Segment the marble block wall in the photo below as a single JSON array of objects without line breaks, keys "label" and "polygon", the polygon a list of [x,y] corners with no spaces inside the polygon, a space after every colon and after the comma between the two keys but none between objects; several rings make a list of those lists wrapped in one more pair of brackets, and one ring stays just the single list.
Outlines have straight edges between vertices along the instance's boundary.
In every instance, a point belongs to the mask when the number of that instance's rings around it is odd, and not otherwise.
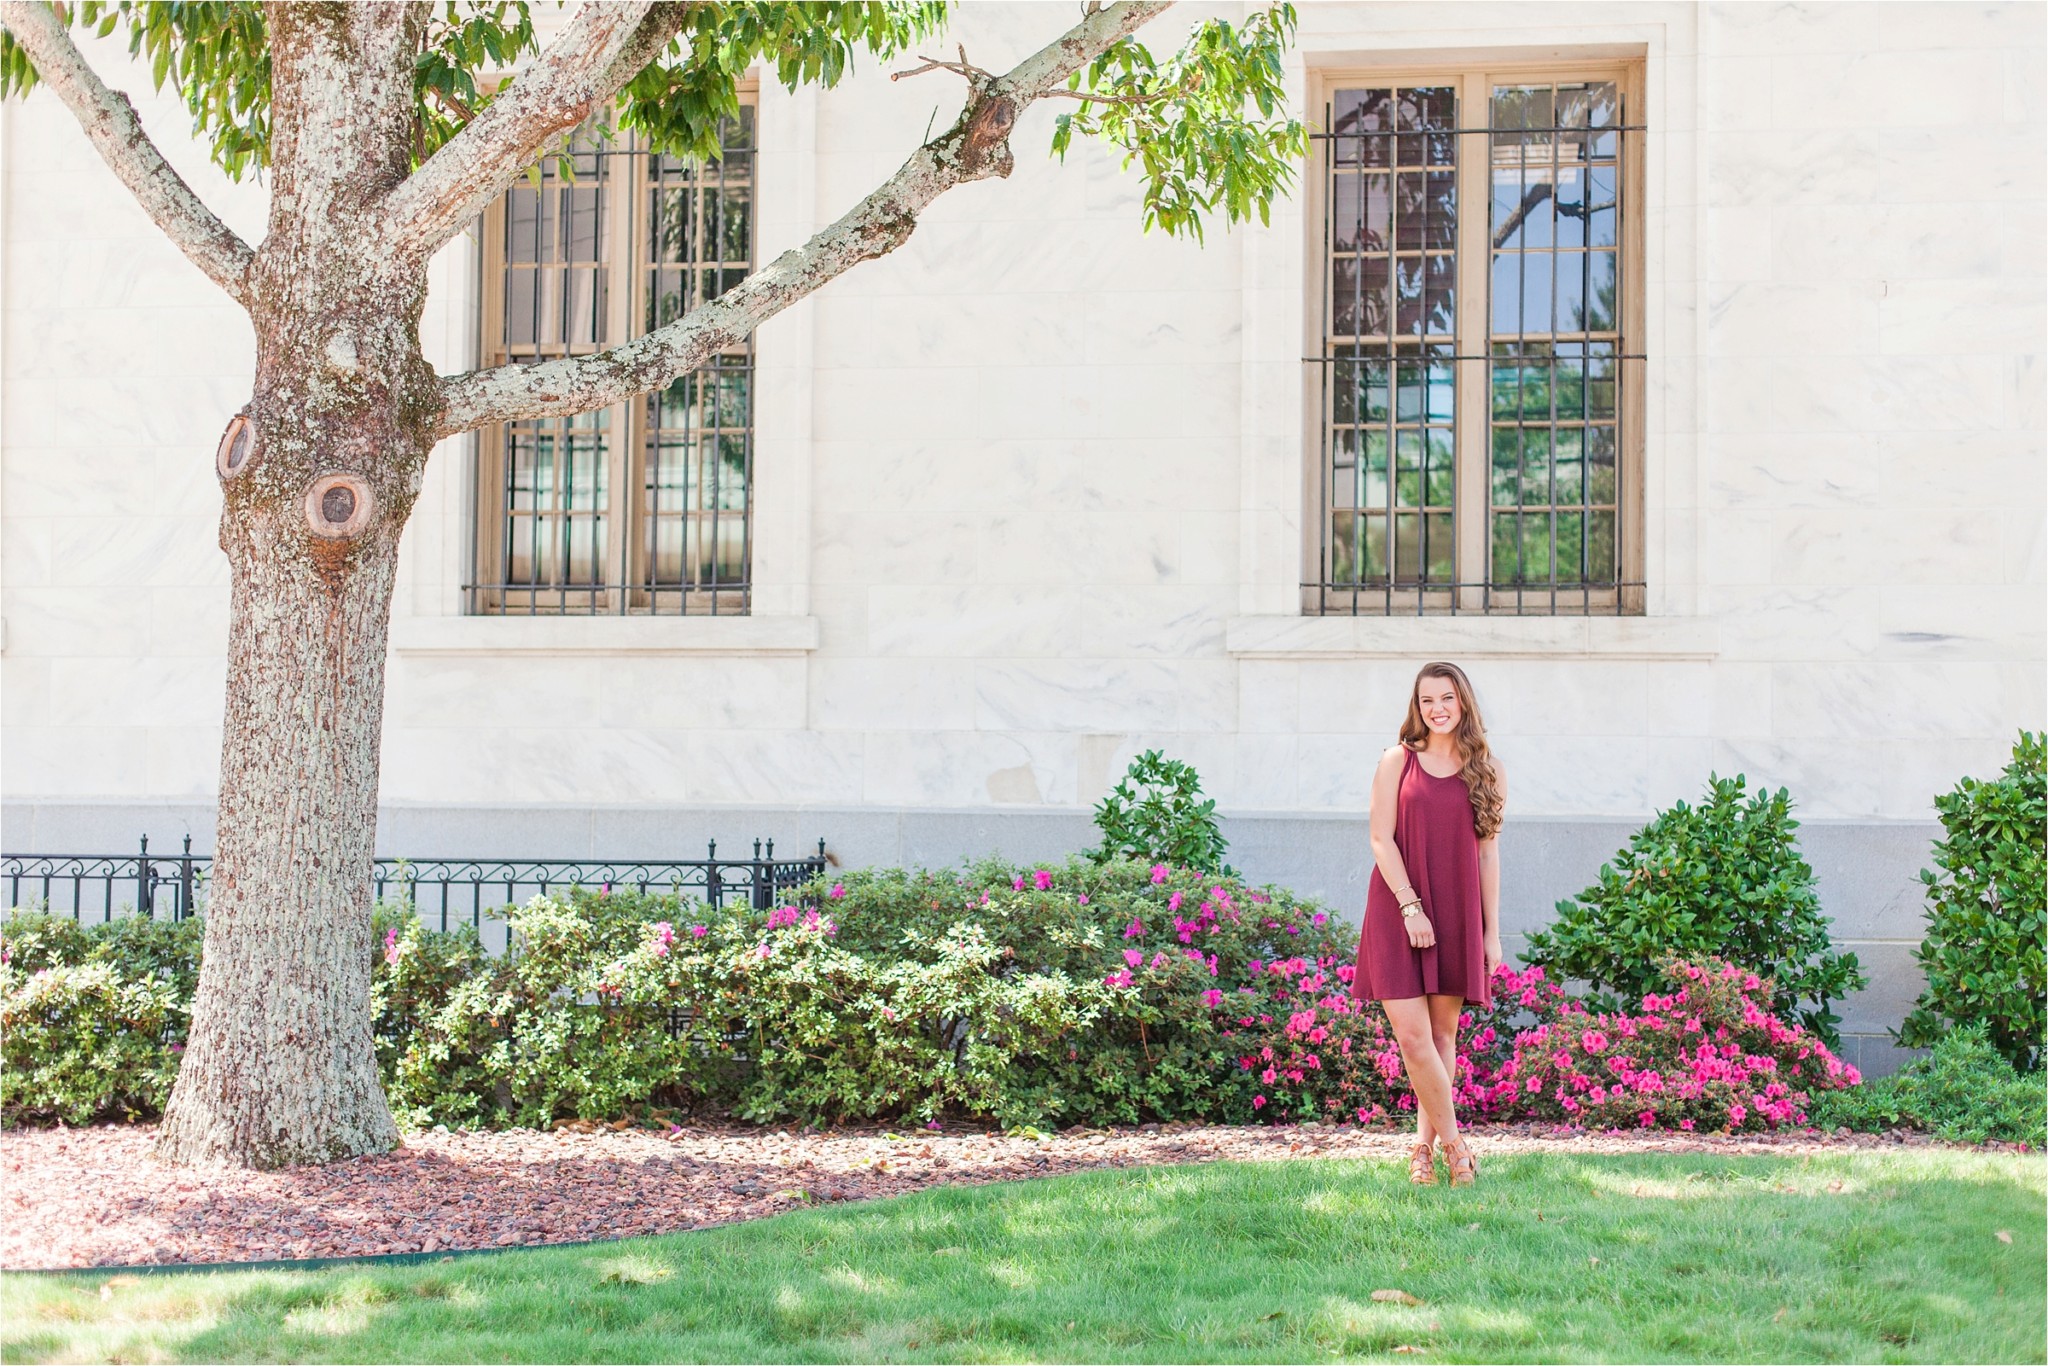
[{"label": "marble block wall", "polygon": [[[2044,725],[2044,24],[2039,5],[1579,3],[1304,5],[1290,88],[1304,100],[1314,72],[1540,56],[1633,57],[1644,69],[1647,617],[1631,620],[1301,618],[1297,601],[1305,530],[1304,321],[1315,274],[1300,202],[1199,245],[1141,233],[1139,185],[1099,148],[1046,158],[1052,109],[1026,113],[1013,176],[948,193],[895,255],[864,264],[758,333],[755,615],[737,622],[462,618],[470,443],[446,443],[407,532],[384,722],[387,835],[507,836],[573,853],[603,828],[752,832],[781,820],[893,859],[1084,838],[1087,812],[1137,752],[1157,746],[1198,766],[1258,876],[1353,897],[1368,775],[1422,658],[1456,657],[1472,671],[1511,784],[1518,923],[1533,924],[1651,811],[1731,771],[1794,792],[1836,921],[1882,975],[1859,1016],[1871,1037],[1911,998],[1912,874],[1924,860],[1934,793],[2001,766],[2017,727]],[[216,783],[227,596],[210,451],[250,384],[248,325],[137,211],[46,91],[0,106],[0,775],[7,839],[104,832],[172,810],[200,823]],[[762,260],[840,214],[958,106],[943,72],[893,84],[868,67],[831,92],[762,90],[757,254]],[[174,165],[244,235],[261,231],[264,188],[224,182],[116,42],[88,44],[93,61],[132,96]],[[476,355],[474,243],[458,239],[437,263],[423,342],[445,372]],[[947,38],[996,68],[1043,43],[1066,16],[1041,5],[974,2]],[[1196,16],[1239,8],[1179,7],[1158,23],[1161,46]]]}]

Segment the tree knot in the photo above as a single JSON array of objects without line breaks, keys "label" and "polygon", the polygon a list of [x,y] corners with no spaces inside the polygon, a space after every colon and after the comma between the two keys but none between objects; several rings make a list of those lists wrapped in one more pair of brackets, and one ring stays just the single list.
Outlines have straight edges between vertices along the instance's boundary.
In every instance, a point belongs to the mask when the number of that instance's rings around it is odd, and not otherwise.
[{"label": "tree knot", "polygon": [[1013,157],[1007,142],[1018,113],[1017,99],[1005,93],[985,90],[978,93],[964,126],[957,156],[964,180],[991,177],[1006,178],[1013,168]]}]

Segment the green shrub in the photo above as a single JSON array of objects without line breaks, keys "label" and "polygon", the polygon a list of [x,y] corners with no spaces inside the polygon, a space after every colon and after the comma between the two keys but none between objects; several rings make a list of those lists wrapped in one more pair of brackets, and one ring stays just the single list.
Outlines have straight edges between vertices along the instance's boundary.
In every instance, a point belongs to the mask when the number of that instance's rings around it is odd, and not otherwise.
[{"label": "green shrub", "polygon": [[681,903],[675,897],[577,889],[556,897],[539,897],[509,912],[510,943],[504,956],[489,957],[471,931],[439,932],[406,917],[389,927],[372,980],[381,1022],[389,1020],[395,1033],[385,1052],[387,1090],[396,1114],[406,1123],[545,1125],[558,1118],[612,1119],[630,1106],[669,1105],[686,1077],[680,1045],[667,1028],[671,1003],[627,1002],[617,994],[619,966],[663,917],[675,918]]},{"label": "green shrub", "polygon": [[24,973],[11,962],[0,966],[0,1111],[8,1120],[59,1121],[80,1126],[101,1118],[135,1119],[160,1112],[175,1078],[191,998],[178,996],[170,980],[149,976],[126,977],[112,962],[94,961],[43,966]]},{"label": "green shrub", "polygon": [[1932,1051],[1891,1075],[1849,1090],[1829,1093],[1816,1104],[1812,1122],[1823,1127],[1875,1131],[1904,1127],[1927,1131],[1949,1141],[1975,1143],[1991,1140],[2048,1145],[2048,1089],[2039,1073],[2017,1072],[1991,1039],[1983,1022],[1957,1028],[1935,1041]]},{"label": "green shrub", "polygon": [[2044,842],[2048,839],[2048,748],[2042,733],[2021,732],[2006,770],[1993,782],[1964,777],[1953,791],[1935,800],[1945,834],[1932,848],[1938,871],[1922,870],[1929,900],[1927,933],[1916,953],[1928,985],[1898,1032],[1902,1044],[1923,1048],[1942,1039],[1957,1025],[1981,1024],[1989,1040],[2018,1068],[2040,1067],[2048,970],[2044,965],[2044,938],[2048,938],[2048,896],[2044,896]]},{"label": "green shrub", "polygon": [[1150,864],[1157,862],[1235,876],[1224,860],[1227,848],[1215,815],[1214,798],[1202,799],[1199,776],[1190,765],[1165,758],[1159,750],[1149,750],[1134,759],[1120,783],[1096,807],[1094,819],[1103,839],[1093,857],[1099,862],[1122,857]]},{"label": "green shrub", "polygon": [[1659,960],[1674,956],[1692,961],[1714,956],[1771,979],[1773,1013],[1803,1025],[1832,1047],[1838,1040],[1831,1004],[1866,984],[1854,953],[1834,953],[1810,868],[1799,855],[1787,791],[1746,793],[1746,779],[1740,775],[1728,780],[1713,776],[1699,806],[1679,802],[1656,816],[1577,898],[1559,902],[1554,924],[1529,936],[1526,960],[1595,988],[1587,1003],[1597,1011],[1625,1010],[1660,984]]},{"label": "green shrub", "polygon": [[1311,903],[1165,864],[1081,861],[1030,869],[990,860],[958,871],[872,870],[812,884],[782,908],[712,908],[671,898],[576,894],[535,900],[512,914],[511,952],[489,961],[410,922],[390,924],[377,969],[380,1029],[393,1032],[385,1063],[394,1106],[410,1123],[533,1124],[661,1110],[715,1110],[762,1122],[968,1117],[1042,1127],[1179,1118],[1252,1110],[1217,1003],[1286,951],[1350,957],[1349,934]]}]

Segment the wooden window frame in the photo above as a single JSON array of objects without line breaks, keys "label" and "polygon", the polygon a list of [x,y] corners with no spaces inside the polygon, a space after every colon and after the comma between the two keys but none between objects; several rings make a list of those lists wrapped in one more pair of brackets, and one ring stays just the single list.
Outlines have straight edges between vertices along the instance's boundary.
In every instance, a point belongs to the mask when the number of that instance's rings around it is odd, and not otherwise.
[{"label": "wooden window frame", "polygon": [[[1621,301],[1617,369],[1617,588],[1573,590],[1560,602],[1530,606],[1540,589],[1490,589],[1491,448],[1491,359],[1456,361],[1453,518],[1456,529],[1455,590],[1376,585],[1332,592],[1323,560],[1332,471],[1326,389],[1311,369],[1303,390],[1301,612],[1308,616],[1449,615],[1530,616],[1575,615],[1643,615],[1646,605],[1646,386],[1642,359],[1647,278],[1644,143],[1645,65],[1639,57],[1312,67],[1307,76],[1308,107],[1318,128],[1338,88],[1456,86],[1459,129],[1490,126],[1494,86],[1521,83],[1614,82],[1621,99],[1619,264]],[[1461,359],[1491,355],[1488,281],[1491,275],[1491,138],[1467,131],[1457,156],[1456,353]],[[1330,144],[1313,143],[1304,188],[1305,295],[1303,353],[1313,367],[1326,366],[1324,324],[1331,267],[1326,231]]]},{"label": "wooden window frame", "polygon": [[[500,616],[601,615],[748,615],[752,609],[754,488],[751,452],[755,425],[752,394],[753,340],[751,335],[726,353],[746,355],[749,380],[747,488],[744,512],[742,577],[736,586],[651,589],[644,481],[650,395],[642,394],[563,422],[602,418],[607,426],[604,578],[601,585],[505,585],[508,424],[490,423],[477,431],[465,614]],[[610,153],[619,181],[611,196],[602,230],[607,280],[605,337],[587,347],[566,348],[549,354],[572,355],[602,351],[644,335],[635,322],[645,316],[652,269],[649,154],[633,147]],[[516,356],[504,345],[507,259],[505,199],[502,195],[481,215],[478,252],[479,368],[510,364]],[[752,111],[754,133],[749,165],[748,271],[759,266],[759,83],[751,77],[739,86],[740,103]],[[677,606],[663,606],[671,592]]]}]

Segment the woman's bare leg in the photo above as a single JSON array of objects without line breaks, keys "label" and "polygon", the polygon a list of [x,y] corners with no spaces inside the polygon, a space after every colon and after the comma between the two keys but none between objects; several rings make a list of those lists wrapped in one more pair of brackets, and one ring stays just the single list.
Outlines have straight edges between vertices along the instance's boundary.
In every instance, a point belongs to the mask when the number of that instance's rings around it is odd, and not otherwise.
[{"label": "woman's bare leg", "polygon": [[1416,1101],[1421,1124],[1429,1126],[1423,1131],[1435,1137],[1452,1138],[1458,1133],[1453,1109],[1450,1073],[1437,1047],[1429,997],[1414,997],[1381,1002],[1393,1027]]},{"label": "woman's bare leg", "polygon": [[[1455,1094],[1457,1035],[1458,1023],[1464,1007],[1463,996],[1432,994],[1424,998],[1428,1006],[1434,1047],[1441,1058],[1451,1090]],[[1429,1144],[1436,1140],[1436,1131],[1426,1112],[1420,1112],[1418,1119],[1418,1143]]]}]

